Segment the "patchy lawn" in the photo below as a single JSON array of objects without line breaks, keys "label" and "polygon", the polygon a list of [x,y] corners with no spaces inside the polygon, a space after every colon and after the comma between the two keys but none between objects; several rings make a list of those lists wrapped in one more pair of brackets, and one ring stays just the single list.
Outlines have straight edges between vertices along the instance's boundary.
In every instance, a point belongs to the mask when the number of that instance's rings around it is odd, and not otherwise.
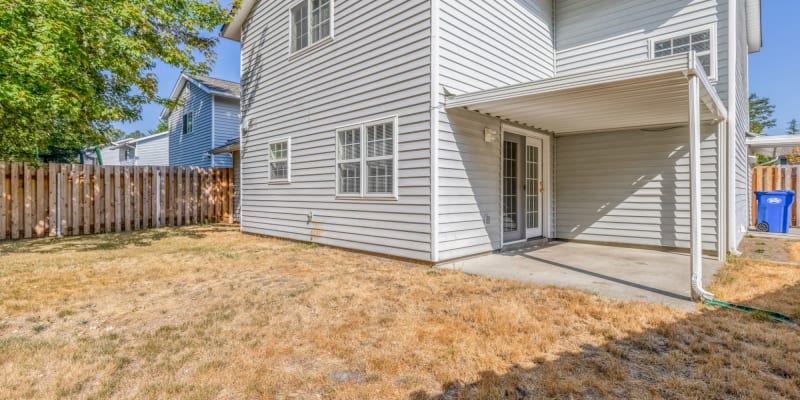
[{"label": "patchy lawn", "polygon": [[[440,271],[312,245],[241,235],[232,227],[198,227],[127,234],[0,244],[0,398],[113,398],[422,399],[578,397],[759,398],[800,397],[800,336],[795,328],[727,310],[705,309],[691,315],[665,306],[614,301],[579,291],[544,287]],[[738,260],[726,269],[715,289],[722,300],[734,300],[800,316],[800,275],[797,268]]]}]

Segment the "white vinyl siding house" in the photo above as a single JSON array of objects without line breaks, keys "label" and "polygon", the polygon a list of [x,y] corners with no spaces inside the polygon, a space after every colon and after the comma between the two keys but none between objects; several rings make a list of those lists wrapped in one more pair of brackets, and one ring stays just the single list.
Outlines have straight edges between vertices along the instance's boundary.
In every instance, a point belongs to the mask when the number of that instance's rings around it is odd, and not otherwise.
[{"label": "white vinyl siding house", "polygon": [[[667,248],[695,248],[723,256],[741,240],[727,237],[747,224],[746,153],[739,154],[746,127],[746,112],[738,112],[731,133],[725,123],[732,109],[747,110],[746,52],[758,50],[749,42],[748,29],[761,29],[750,17],[756,0],[735,0],[740,17],[729,30],[728,0],[660,1],[499,0],[495,1],[417,0],[401,2],[330,1],[330,37],[313,36],[315,1],[244,1],[222,34],[242,43],[242,122],[247,128],[242,137],[242,231],[308,241],[435,263],[501,249],[516,240],[539,237]],[[273,162],[286,163],[287,183],[271,184]],[[273,143],[292,138],[287,157],[270,159]],[[729,44],[738,39],[740,50],[730,59]],[[727,183],[734,176],[735,191]],[[736,85],[729,77],[735,68]]]},{"label": "white vinyl siding house", "polygon": [[[169,165],[169,141],[168,132],[163,132],[136,139],[125,139],[114,144],[103,146],[100,151],[103,165],[155,166],[165,166]],[[98,164],[96,153],[94,148],[86,151],[86,163],[94,165]]]},{"label": "white vinyl siding house", "polygon": [[[242,138],[241,168],[242,180],[242,231],[290,238],[420,260],[430,259],[431,214],[430,167],[430,2],[426,0],[395,2],[333,1],[331,32],[336,36],[293,53],[290,11],[298,1],[255,1],[242,30],[242,87],[256,92],[242,96],[242,118],[250,126]],[[396,115],[396,197],[337,196],[336,136],[339,129],[385,119]],[[291,137],[291,183],[279,185],[269,184],[269,146],[273,141]]]}]

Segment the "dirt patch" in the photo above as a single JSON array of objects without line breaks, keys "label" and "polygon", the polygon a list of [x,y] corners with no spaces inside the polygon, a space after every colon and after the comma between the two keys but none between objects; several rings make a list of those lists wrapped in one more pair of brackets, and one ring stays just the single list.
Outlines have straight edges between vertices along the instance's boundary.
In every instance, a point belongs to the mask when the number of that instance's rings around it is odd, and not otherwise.
[{"label": "dirt patch", "polygon": [[794,262],[792,251],[794,245],[800,242],[796,240],[749,235],[743,239],[739,249],[742,253],[741,257],[757,261],[766,261],[782,263],[789,263]]}]

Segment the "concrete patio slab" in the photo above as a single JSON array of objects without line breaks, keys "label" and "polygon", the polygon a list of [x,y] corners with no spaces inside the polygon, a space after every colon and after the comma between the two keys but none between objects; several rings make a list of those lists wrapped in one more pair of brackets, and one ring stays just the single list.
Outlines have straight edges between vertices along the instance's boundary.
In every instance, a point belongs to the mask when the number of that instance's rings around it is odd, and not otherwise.
[{"label": "concrete patio slab", "polygon": [[[472,274],[585,290],[612,298],[665,304],[691,311],[695,307],[690,298],[690,261],[688,255],[674,252],[627,248],[569,242],[551,242],[543,246],[493,254],[439,265],[438,268],[456,270]],[[707,256],[704,260],[704,281],[709,285],[722,263]]]}]

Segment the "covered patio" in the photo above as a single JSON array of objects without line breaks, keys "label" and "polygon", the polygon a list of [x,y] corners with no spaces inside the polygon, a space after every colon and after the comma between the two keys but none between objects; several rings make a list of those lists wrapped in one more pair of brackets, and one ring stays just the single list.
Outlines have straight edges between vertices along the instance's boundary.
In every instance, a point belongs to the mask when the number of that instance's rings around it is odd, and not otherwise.
[{"label": "covered patio", "polygon": [[[580,243],[555,241],[542,246],[525,248],[443,264],[439,268],[460,271],[471,274],[581,290],[616,299],[664,304],[688,310],[693,310],[695,304],[690,297],[690,284],[689,255],[685,253],[608,246]],[[703,284],[710,284],[722,263],[710,257],[704,257]]]},{"label": "covered patio", "polygon": [[[683,258],[673,255],[668,262],[654,263],[665,270],[681,268],[686,275],[683,286],[695,297],[714,297],[703,289],[703,249],[708,250],[708,237],[704,246],[703,218],[715,220],[714,246],[723,259],[726,239],[723,212],[710,217],[703,214],[703,180],[702,173],[703,129],[714,129],[720,142],[725,140],[726,109],[694,52],[605,69],[568,75],[454,96],[447,99],[446,106],[448,110],[464,109],[552,135],[558,147],[559,138],[571,138],[583,135],[639,130],[651,132],[686,127],[688,134],[680,140],[688,151],[686,155],[687,171],[685,203],[677,204],[677,198],[683,198],[683,187],[677,184],[669,188],[674,192],[667,195],[672,203],[669,218],[678,219],[675,215],[683,212],[683,204],[687,205],[687,227],[685,244],[667,244],[662,247],[689,247],[691,256]],[[553,265],[562,262],[555,259],[546,262],[533,260],[527,253],[515,254],[510,261],[508,253],[489,257],[488,262],[498,262],[505,267],[509,261],[523,263],[537,261],[540,268],[570,269]],[[724,203],[721,168],[715,169],[714,202]],[[625,271],[628,260],[618,257],[626,252],[617,249],[609,255],[608,265],[614,264],[619,271]],[[549,225],[544,228],[544,237],[559,239],[559,233],[553,220],[558,218],[555,214],[546,216]],[[670,225],[671,232],[663,232],[658,236],[670,236],[671,243],[678,243],[685,233]],[[717,165],[723,165],[723,145],[713,144]],[[559,193],[555,190],[544,195],[559,209]],[[580,270],[591,271],[590,258],[577,263]],[[680,167],[682,157],[666,152],[675,167]],[[662,274],[659,268],[647,271],[656,279]],[[559,169],[555,168],[553,175],[544,179],[559,180]],[[590,246],[572,243],[559,246],[565,250],[577,246]],[[642,179],[661,184],[656,176],[648,177]],[[627,135],[625,141],[637,141],[637,135]],[[614,183],[620,187],[631,186],[630,181]],[[595,204],[588,204],[594,214],[600,214]],[[645,165],[649,162],[644,153],[639,165]],[[636,187],[634,191],[652,190],[643,185]],[[613,209],[615,204],[604,204],[599,207]],[[657,216],[651,226],[660,226]],[[665,157],[664,152],[655,157]]]}]

